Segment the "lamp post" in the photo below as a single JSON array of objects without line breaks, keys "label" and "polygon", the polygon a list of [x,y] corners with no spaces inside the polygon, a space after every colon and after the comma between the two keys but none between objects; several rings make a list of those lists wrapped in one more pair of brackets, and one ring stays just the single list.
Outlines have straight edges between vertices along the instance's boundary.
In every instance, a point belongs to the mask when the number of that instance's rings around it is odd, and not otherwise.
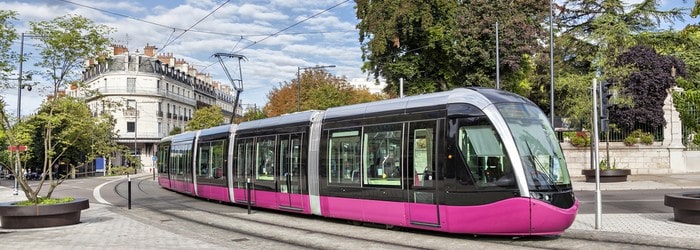
[{"label": "lamp post", "polygon": [[554,101],[554,64],[553,60],[554,50],[553,45],[554,47],[553,36],[553,20],[554,16],[553,11],[553,1],[551,0],[549,2],[549,17],[550,25],[549,29],[550,37],[550,118],[551,126],[554,127],[554,107],[553,103]]},{"label": "lamp post", "polygon": [[[36,35],[28,35],[24,33],[21,33],[20,53],[19,58],[19,67],[18,86],[17,109],[17,123],[19,123],[21,119],[21,100],[22,88],[23,90],[26,86],[29,91],[33,90],[32,89],[31,85],[23,84],[23,46],[25,37],[41,37]],[[19,170],[17,164],[15,164],[15,173],[13,195],[18,195],[18,184],[17,179],[19,175]]]},{"label": "lamp post", "polygon": [[301,70],[316,69],[328,68],[332,68],[336,66],[334,65],[316,65],[318,66],[302,67],[298,67],[297,76],[297,102],[297,112],[301,111],[300,110],[300,97],[301,91],[300,93],[301,79],[300,74]]}]

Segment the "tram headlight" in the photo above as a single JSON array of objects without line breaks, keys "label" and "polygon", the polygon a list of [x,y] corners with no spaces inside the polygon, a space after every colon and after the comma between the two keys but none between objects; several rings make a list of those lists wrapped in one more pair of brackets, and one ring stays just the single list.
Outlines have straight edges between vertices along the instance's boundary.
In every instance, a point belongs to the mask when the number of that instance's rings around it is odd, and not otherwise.
[{"label": "tram headlight", "polygon": [[551,202],[552,200],[552,195],[548,193],[532,192],[531,191],[530,196],[533,198],[547,202]]}]

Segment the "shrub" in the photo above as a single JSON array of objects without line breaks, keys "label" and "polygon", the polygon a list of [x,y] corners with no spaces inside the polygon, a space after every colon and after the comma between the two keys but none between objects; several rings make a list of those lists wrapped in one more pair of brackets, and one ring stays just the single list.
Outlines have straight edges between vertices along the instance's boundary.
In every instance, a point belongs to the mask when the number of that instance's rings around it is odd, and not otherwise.
[{"label": "shrub", "polygon": [[132,167],[118,166],[113,166],[110,168],[109,175],[116,175],[133,174],[135,173],[134,169]]},{"label": "shrub", "polygon": [[590,146],[591,140],[589,133],[585,131],[577,131],[574,136],[570,138],[570,143],[574,146],[581,147]]},{"label": "shrub", "polygon": [[630,135],[625,138],[624,141],[625,145],[630,146],[634,145],[638,142],[640,142],[646,145],[650,145],[654,142],[654,138],[653,134],[646,132],[644,132],[640,129],[638,129],[633,131]]},{"label": "shrub", "polygon": [[599,168],[602,170],[612,170],[616,169],[616,162],[614,159],[612,165],[608,164],[608,161],[605,159],[603,159],[599,164]]}]

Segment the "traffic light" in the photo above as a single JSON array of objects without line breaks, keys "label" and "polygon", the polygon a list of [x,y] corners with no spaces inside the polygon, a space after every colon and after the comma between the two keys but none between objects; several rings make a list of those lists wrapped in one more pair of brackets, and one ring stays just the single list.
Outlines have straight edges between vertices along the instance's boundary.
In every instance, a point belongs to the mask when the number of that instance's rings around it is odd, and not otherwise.
[{"label": "traffic light", "polygon": [[608,130],[609,118],[610,99],[612,94],[611,88],[613,84],[605,81],[600,85],[599,94],[600,92],[600,119],[601,131],[605,132]]},{"label": "traffic light", "polygon": [[610,99],[612,96],[612,92],[610,88],[612,87],[613,83],[605,82],[603,82],[600,86],[600,116],[603,120],[608,118],[608,111],[610,107]]}]

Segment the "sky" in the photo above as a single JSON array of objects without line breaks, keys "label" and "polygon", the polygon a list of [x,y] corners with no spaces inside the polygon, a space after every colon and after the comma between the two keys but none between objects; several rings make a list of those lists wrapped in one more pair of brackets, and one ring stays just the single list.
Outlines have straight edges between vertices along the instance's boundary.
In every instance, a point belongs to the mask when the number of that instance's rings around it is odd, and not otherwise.
[{"label": "sky", "polygon": [[[227,60],[227,66],[233,77],[243,79],[242,103],[263,106],[267,103],[267,94],[282,83],[294,80],[299,67],[310,67],[320,65],[336,65],[325,69],[332,74],[349,79],[367,79],[368,75],[361,70],[362,63],[359,34],[356,28],[355,2],[351,0],[156,0],[143,1],[123,0],[42,0],[0,1],[0,7],[19,12],[18,20],[14,24],[18,32],[27,32],[29,21],[43,21],[70,14],[76,14],[116,29],[109,37],[113,43],[127,46],[130,52],[142,52],[145,45],[155,45],[158,49],[157,53],[172,53],[174,57],[185,60],[200,72],[211,74],[214,79],[225,84],[230,84],[223,69],[212,55],[216,53],[233,53],[245,56],[247,60],[241,63],[242,77],[238,76],[237,61]],[[40,86],[35,86],[31,92],[22,91],[22,116],[34,113],[49,91],[49,82],[40,82]],[[31,68],[36,59],[35,39],[25,38],[24,51],[28,61],[24,63],[24,69]],[[17,88],[0,90],[10,113],[17,113]],[[695,1],[664,0],[659,3],[662,10],[676,7],[691,8]],[[684,23],[664,24],[662,28],[682,29],[687,23],[699,23],[698,19],[687,18]],[[13,44],[14,51],[19,51],[20,40]],[[641,0],[628,0],[631,4]]]}]

